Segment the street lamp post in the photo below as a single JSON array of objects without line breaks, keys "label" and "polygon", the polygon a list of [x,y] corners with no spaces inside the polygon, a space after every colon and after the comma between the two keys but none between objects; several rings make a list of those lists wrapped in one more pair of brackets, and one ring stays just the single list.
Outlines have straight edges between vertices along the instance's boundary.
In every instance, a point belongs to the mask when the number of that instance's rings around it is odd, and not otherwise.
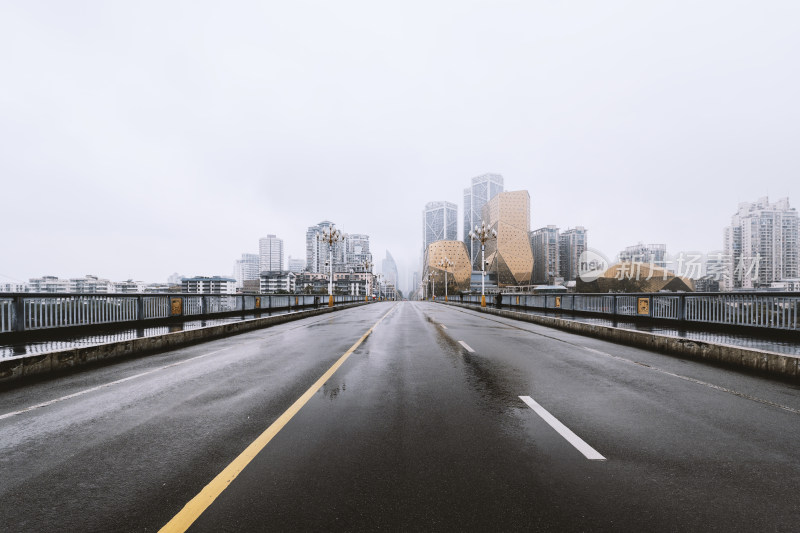
[{"label": "street lamp post", "polygon": [[448,300],[448,269],[454,265],[449,259],[446,255],[437,265],[445,272],[445,302],[449,301]]},{"label": "street lamp post", "polygon": [[344,237],[340,230],[336,229],[334,225],[330,225],[327,229],[323,230],[322,234],[317,236],[319,241],[327,243],[329,248],[329,262],[330,266],[329,289],[329,307],[333,307],[334,302],[333,291],[333,246],[344,239]]},{"label": "street lamp post", "polygon": [[485,245],[486,241],[497,238],[497,232],[493,229],[490,230],[486,225],[485,221],[481,221],[481,226],[476,225],[473,231],[470,231],[469,236],[472,240],[477,240],[481,242],[481,270],[482,274],[481,293],[481,306],[486,308],[485,295]]},{"label": "street lamp post", "polygon": [[425,285],[427,291],[428,283],[432,284],[431,285],[431,289],[430,294],[432,302],[433,301],[435,301],[435,282],[434,273],[431,271],[429,271],[425,279],[426,283]]},{"label": "street lamp post", "polygon": [[371,291],[371,280],[372,276],[371,272],[372,264],[369,260],[365,260],[364,264],[366,276],[365,274],[365,284],[366,292],[365,301],[369,303],[369,299]]}]

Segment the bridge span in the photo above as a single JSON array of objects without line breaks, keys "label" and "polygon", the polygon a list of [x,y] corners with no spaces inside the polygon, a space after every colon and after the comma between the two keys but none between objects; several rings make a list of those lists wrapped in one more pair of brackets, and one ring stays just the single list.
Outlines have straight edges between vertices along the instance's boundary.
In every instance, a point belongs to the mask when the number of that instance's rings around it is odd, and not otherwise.
[{"label": "bridge span", "polygon": [[0,531],[174,531],[353,530],[786,530],[795,530],[800,516],[796,490],[800,483],[800,395],[798,386],[468,309],[425,302],[382,302],[312,317],[60,377],[8,386],[0,395]]}]

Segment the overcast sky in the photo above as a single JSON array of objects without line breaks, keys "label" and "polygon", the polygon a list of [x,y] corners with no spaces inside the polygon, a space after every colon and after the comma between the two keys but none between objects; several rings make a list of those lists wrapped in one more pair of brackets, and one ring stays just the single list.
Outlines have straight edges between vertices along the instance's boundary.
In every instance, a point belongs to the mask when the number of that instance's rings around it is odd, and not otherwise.
[{"label": "overcast sky", "polygon": [[670,252],[721,249],[723,230],[740,201],[788,196],[799,205],[800,147],[800,1],[597,1],[309,2],[29,1],[0,1],[0,192],[2,196],[0,283],[48,274],[65,277],[93,274],[117,280],[165,281],[169,274],[229,275],[241,252],[257,252],[258,237],[274,233],[285,240],[285,255],[304,257],[306,228],[328,218],[346,232],[369,233],[377,264],[390,249],[403,275],[417,268],[422,240],[422,209],[429,200],[457,202],[462,217],[463,191],[472,177],[488,172],[503,174],[507,190],[527,189],[531,196],[533,229],[550,224],[588,227],[590,246],[612,256],[637,241],[666,243]]}]

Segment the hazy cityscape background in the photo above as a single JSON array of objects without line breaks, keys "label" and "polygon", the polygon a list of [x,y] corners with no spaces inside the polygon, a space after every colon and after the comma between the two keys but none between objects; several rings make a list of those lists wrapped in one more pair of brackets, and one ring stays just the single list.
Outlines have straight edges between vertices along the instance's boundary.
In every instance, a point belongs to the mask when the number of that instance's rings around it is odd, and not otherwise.
[{"label": "hazy cityscape background", "polygon": [[305,258],[307,229],[327,219],[347,233],[367,235],[377,272],[388,250],[397,262],[399,288],[409,290],[422,261],[422,212],[429,201],[447,201],[458,205],[459,239],[463,239],[463,190],[472,178],[487,173],[503,174],[506,191],[529,191],[531,230],[551,225],[588,228],[589,245],[611,257],[634,243],[663,243],[670,252],[723,250],[723,233],[742,201],[797,199],[800,76],[795,66],[800,39],[795,27],[800,6],[792,2],[729,3],[695,2],[449,2],[384,6],[366,2],[316,3],[142,3],[113,5],[97,2],[4,4],[0,9],[3,81],[0,87],[0,167],[3,214],[0,283],[21,283],[38,276],[79,277],[91,273],[103,278],[165,283],[171,274],[230,276],[243,253],[258,253],[259,239],[271,234],[283,240],[285,257]]}]

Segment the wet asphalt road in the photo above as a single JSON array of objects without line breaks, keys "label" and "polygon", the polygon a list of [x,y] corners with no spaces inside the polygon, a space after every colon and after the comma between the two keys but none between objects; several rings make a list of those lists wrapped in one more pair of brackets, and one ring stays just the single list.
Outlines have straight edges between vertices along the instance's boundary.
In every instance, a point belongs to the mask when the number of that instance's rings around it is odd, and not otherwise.
[{"label": "wet asphalt road", "polygon": [[[0,392],[0,531],[157,531],[283,413],[381,317],[393,309],[341,367],[194,523],[190,531],[378,530],[640,530],[795,531],[800,517],[800,391],[798,387],[459,308],[427,303],[376,304],[307,319],[233,337]],[[607,460],[590,461],[519,398],[528,395]],[[52,399],[61,401],[19,412]]]}]

